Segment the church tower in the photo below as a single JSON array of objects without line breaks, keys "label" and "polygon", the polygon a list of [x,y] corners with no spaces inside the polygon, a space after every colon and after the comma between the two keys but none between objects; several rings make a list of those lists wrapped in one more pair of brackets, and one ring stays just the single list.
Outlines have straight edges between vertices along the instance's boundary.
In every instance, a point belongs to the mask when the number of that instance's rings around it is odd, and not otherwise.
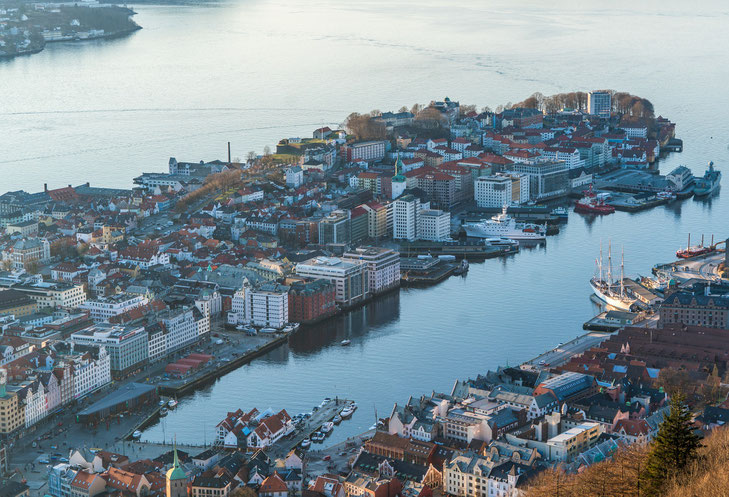
[{"label": "church tower", "polygon": [[402,174],[404,166],[398,154],[398,156],[395,165],[395,174],[391,181],[392,189],[392,199],[395,199],[402,195],[407,186],[405,176]]},{"label": "church tower", "polygon": [[188,478],[185,472],[180,465],[176,448],[176,443],[175,441],[173,452],[174,450],[174,458],[173,467],[166,472],[166,497],[187,497],[187,490]]}]

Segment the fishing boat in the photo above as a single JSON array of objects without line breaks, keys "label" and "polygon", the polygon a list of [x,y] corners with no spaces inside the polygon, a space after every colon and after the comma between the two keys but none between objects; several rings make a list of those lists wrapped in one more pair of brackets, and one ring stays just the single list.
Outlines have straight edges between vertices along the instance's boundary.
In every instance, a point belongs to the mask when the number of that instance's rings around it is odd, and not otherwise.
[{"label": "fishing boat", "polygon": [[721,172],[715,169],[713,161],[710,161],[708,165],[709,167],[702,178],[695,178],[694,187],[694,195],[698,197],[702,197],[710,195],[718,190],[720,186]]},{"label": "fishing boat", "polygon": [[303,449],[308,449],[311,445],[312,441],[310,440],[312,439],[306,438],[300,443],[300,447]]},{"label": "fishing boat", "polygon": [[608,265],[606,278],[603,275],[602,246],[600,250],[600,258],[596,261],[597,269],[596,274],[590,281],[593,292],[597,298],[609,305],[619,310],[626,311],[630,311],[636,300],[627,296],[624,286],[624,257],[621,255],[621,269],[620,278],[618,282],[613,281],[612,271],[611,250],[611,245],[609,245],[608,254]]},{"label": "fishing boat", "polygon": [[691,237],[689,233],[688,238],[688,243],[686,249],[681,249],[676,252],[676,256],[679,258],[684,259],[690,258],[714,252],[716,249],[713,243],[713,234],[712,237],[712,242],[710,246],[704,246],[704,238],[702,234],[702,240],[700,245],[691,246]]},{"label": "fishing boat", "polygon": [[468,237],[483,238],[503,237],[515,240],[534,240],[538,241],[546,239],[546,226],[519,222],[507,214],[507,206],[504,206],[501,213],[489,219],[484,219],[478,222],[472,223],[464,223],[463,227]]}]

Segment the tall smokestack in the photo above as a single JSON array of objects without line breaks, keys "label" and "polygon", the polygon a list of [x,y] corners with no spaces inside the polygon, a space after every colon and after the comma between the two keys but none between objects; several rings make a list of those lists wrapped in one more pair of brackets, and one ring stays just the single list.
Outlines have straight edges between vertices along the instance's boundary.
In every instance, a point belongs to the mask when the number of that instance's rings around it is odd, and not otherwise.
[{"label": "tall smokestack", "polygon": [[231,150],[230,143],[228,140],[227,144],[228,152],[228,164],[230,167],[231,163]]}]

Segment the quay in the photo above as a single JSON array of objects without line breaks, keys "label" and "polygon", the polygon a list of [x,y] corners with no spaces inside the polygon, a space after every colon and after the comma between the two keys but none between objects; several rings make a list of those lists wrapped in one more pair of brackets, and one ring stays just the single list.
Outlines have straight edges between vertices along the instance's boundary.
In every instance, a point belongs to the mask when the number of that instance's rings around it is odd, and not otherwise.
[{"label": "quay", "polygon": [[160,395],[166,395],[172,397],[178,397],[186,394],[206,384],[211,382],[260,356],[265,354],[287,342],[291,333],[283,333],[269,342],[219,365],[214,369],[192,379],[171,380],[157,388]]},{"label": "quay", "polygon": [[[565,219],[552,213],[552,208],[544,206],[507,206],[507,214],[518,221],[539,224],[547,223],[548,224],[557,224],[563,222]],[[482,207],[469,210],[462,215],[465,222],[477,222],[486,217],[490,217],[501,213],[503,208],[489,207]]]},{"label": "quay", "polygon": [[591,331],[614,332],[625,326],[633,326],[645,319],[645,315],[641,313],[626,312],[614,310],[604,311],[583,324],[583,329]]},{"label": "quay", "polygon": [[417,286],[434,285],[444,280],[453,274],[458,267],[458,264],[450,264],[436,258],[422,256],[415,258],[409,257],[401,258],[401,286],[405,287],[410,286]]},{"label": "quay", "polygon": [[481,260],[491,258],[512,254],[518,252],[518,246],[512,247],[495,247],[487,244],[482,241],[458,241],[440,242],[417,241],[413,242],[404,242],[400,244],[399,251],[402,257],[408,258],[413,256],[422,255],[430,255],[435,257],[443,255],[453,256],[460,258]]}]

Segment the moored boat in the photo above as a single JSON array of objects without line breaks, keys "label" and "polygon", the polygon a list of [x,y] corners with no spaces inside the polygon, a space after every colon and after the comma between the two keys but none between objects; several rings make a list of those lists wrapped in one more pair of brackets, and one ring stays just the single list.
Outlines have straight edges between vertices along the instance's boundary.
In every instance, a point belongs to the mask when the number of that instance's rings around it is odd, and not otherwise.
[{"label": "moored boat", "polygon": [[544,240],[546,237],[546,228],[542,225],[518,222],[513,218],[507,214],[507,207],[504,206],[501,213],[489,219],[484,219],[478,222],[472,223],[464,223],[463,227],[468,237],[483,238],[503,237],[515,240]]},{"label": "moored boat", "polygon": [[171,408],[175,408],[178,404],[177,400],[173,399],[170,399],[167,404],[168,407]]},{"label": "moored boat", "polygon": [[700,245],[691,246],[691,239],[689,233],[688,238],[688,243],[686,248],[678,250],[676,253],[677,258],[684,259],[695,257],[708,254],[714,252],[716,249],[713,243],[713,235],[712,238],[712,244],[709,246],[704,246],[703,241],[703,234],[702,237],[702,241]]},{"label": "moored boat", "polygon": [[333,422],[326,422],[321,426],[320,431],[325,434],[328,434],[333,430],[334,424]]},{"label": "moored boat", "polygon": [[167,408],[165,407],[164,407],[160,409],[159,415],[162,417],[167,416],[168,412],[169,412]]},{"label": "moored boat", "polygon": [[306,438],[300,443],[300,447],[304,449],[308,449],[311,445],[312,441],[310,440],[312,439]]},{"label": "moored boat", "polygon": [[351,344],[351,340],[347,339],[343,340],[340,343],[341,346],[347,346]]},{"label": "moored boat", "polygon": [[333,418],[332,422],[336,425],[340,424],[343,420],[343,418],[339,415],[337,415]]},{"label": "moored boat", "polygon": [[614,213],[616,208],[606,203],[606,200],[609,194],[599,193],[593,196],[584,196],[583,198],[576,202],[574,210],[579,213],[594,214],[602,215]]},{"label": "moored boat", "polygon": [[595,296],[605,303],[619,310],[626,311],[630,311],[637,300],[630,297],[626,294],[624,286],[624,264],[623,257],[621,257],[621,271],[620,278],[618,282],[613,281],[612,273],[611,254],[611,248],[609,245],[608,254],[608,265],[606,277],[603,277],[602,248],[600,250],[600,258],[596,260],[597,268],[596,275],[591,278],[590,283],[592,289]]},{"label": "moored boat", "polygon": [[707,196],[717,191],[720,188],[721,172],[715,169],[714,166],[713,161],[709,161],[709,167],[702,178],[695,178],[694,187],[694,195],[698,197]]},{"label": "moored boat", "polygon": [[138,440],[141,438],[142,432],[138,430],[137,430],[133,432],[132,437],[134,440]]}]

